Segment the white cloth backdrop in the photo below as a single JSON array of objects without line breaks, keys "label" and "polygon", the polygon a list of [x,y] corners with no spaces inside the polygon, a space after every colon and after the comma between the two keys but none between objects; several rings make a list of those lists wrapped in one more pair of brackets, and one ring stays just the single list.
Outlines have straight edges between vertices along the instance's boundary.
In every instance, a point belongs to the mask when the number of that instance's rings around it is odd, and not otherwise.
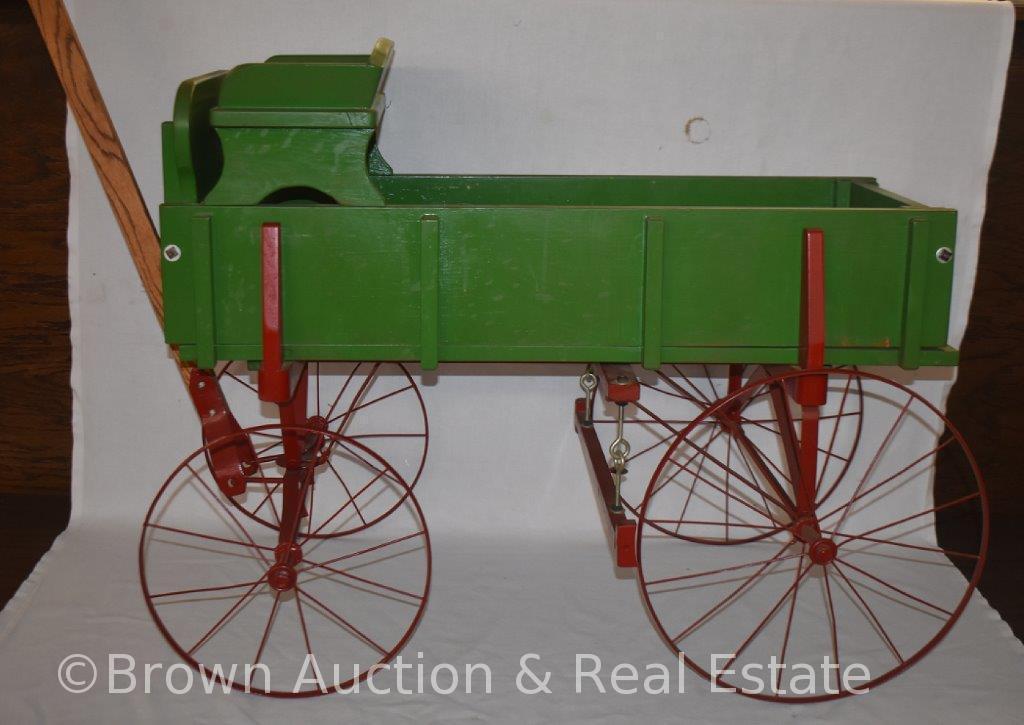
[{"label": "white cloth backdrop", "polygon": [[[379,34],[397,41],[381,148],[397,172],[820,175],[876,176],[885,187],[920,201],[960,210],[951,342],[958,344],[965,326],[1012,31],[1009,3],[905,1],[492,1],[76,0],[70,4],[78,30],[153,215],[161,198],[159,123],[169,117],[176,84],[184,78],[281,53],[365,53]],[[631,716],[722,722],[782,721],[797,717],[820,721],[1007,719],[1024,705],[1019,686],[1024,652],[997,614],[977,595],[957,628],[935,652],[898,679],[866,697],[796,710],[711,692],[692,674],[684,696],[573,695],[572,655],[592,651],[610,662],[672,662],[651,628],[631,579],[615,578],[569,412],[578,370],[555,366],[449,366],[424,388],[433,434],[428,468],[418,490],[435,542],[434,598],[406,654],[423,651],[426,663],[486,661],[495,669],[494,695],[336,696],[291,704],[240,695],[173,695],[160,683],[152,694],[107,695],[102,662],[109,652],[130,653],[140,662],[177,662],[148,618],[138,589],[135,550],[139,524],[160,481],[198,442],[198,426],[79,137],[68,129],[72,182],[69,277],[74,339],[75,454],[72,524],[0,617],[0,683],[5,721],[325,721],[623,721]],[[81,652],[101,661],[100,682],[89,695],[67,695],[55,680],[63,656]],[[537,651],[554,674],[551,695],[523,696],[514,686],[519,656]],[[931,371],[917,384],[936,401],[945,397],[952,375]],[[710,137],[698,145],[687,140],[683,125],[695,115],[708,120]]]}]

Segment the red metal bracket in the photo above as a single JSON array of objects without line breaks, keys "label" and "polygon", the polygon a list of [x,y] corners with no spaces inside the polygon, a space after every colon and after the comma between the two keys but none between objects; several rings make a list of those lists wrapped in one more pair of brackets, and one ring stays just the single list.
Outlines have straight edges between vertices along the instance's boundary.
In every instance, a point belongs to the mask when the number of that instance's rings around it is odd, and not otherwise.
[{"label": "red metal bracket", "polygon": [[283,320],[281,276],[280,223],[264,223],[261,228],[262,316],[262,334],[263,356],[258,375],[259,399],[269,402],[284,403],[292,399],[291,365],[285,365],[283,359]]},{"label": "red metal bracket", "polygon": [[586,399],[580,398],[575,401],[575,427],[586,452],[586,458],[595,477],[602,496],[608,523],[613,534],[617,567],[637,567],[636,552],[637,523],[615,505],[615,494],[614,483],[598,438],[593,426],[584,423],[586,412]]},{"label": "red metal bracket", "polygon": [[625,365],[600,365],[601,373],[599,379],[604,397],[610,402],[619,404],[636,403],[640,396],[640,386],[637,378],[630,367]]},{"label": "red metal bracket", "polygon": [[216,376],[212,371],[192,369],[189,378],[189,393],[201,422],[203,443],[209,445],[206,454],[210,469],[219,488],[225,495],[232,496],[244,493],[246,486],[245,477],[254,473],[257,467],[255,450],[248,436],[240,434],[241,428],[231,412],[225,399]]}]

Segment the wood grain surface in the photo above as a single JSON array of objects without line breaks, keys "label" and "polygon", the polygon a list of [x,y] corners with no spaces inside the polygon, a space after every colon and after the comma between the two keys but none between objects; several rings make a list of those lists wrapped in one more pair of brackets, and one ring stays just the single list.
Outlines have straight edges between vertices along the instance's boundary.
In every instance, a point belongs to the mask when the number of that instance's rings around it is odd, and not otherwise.
[{"label": "wood grain surface", "polygon": [[70,471],[71,430],[70,357],[67,271],[68,172],[65,145],[65,107],[63,95],[27,8],[22,2],[0,3],[0,87],[4,88],[5,102],[0,104],[0,184],[0,349],[4,350],[0,368],[0,490],[67,494]]},{"label": "wood grain surface", "polygon": [[0,536],[3,566],[0,570],[0,606],[4,605],[68,521],[70,506],[71,432],[70,349],[67,286],[67,255],[68,173],[65,140],[66,108],[62,91],[28,8],[22,0],[0,0],[0,84],[7,99],[0,106],[0,348],[5,352],[0,367]]}]

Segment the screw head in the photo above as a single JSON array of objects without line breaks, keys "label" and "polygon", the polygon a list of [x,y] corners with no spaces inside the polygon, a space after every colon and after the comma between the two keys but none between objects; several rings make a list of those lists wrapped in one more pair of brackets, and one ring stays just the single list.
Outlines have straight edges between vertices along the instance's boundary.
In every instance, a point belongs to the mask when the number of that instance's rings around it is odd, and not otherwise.
[{"label": "screw head", "polygon": [[169,262],[174,262],[181,258],[181,250],[176,244],[170,244],[163,248],[163,257]]},{"label": "screw head", "polygon": [[944,247],[937,248],[935,255],[937,260],[941,263],[948,263],[952,259],[954,254],[952,250],[948,247]]}]

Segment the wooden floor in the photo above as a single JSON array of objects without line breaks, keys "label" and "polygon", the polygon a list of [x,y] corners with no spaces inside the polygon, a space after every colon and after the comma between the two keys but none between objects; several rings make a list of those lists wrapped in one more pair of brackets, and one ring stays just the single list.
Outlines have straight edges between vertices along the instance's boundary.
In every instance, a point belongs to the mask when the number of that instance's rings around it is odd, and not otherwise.
[{"label": "wooden floor", "polygon": [[[0,368],[0,526],[4,567],[0,568],[0,606],[4,605],[68,521],[71,441],[66,266],[66,231],[68,182],[64,132],[65,109],[62,95],[23,0],[0,0],[0,83],[6,92],[0,109],[0,273],[0,348],[6,352]],[[1014,54],[995,165],[992,171],[976,291],[957,384],[949,401],[949,412],[973,448],[988,480],[994,510],[990,558],[980,591],[1024,639],[1024,549],[1016,535],[1024,520],[1024,486],[1019,482],[1024,460],[1024,238],[1024,23],[1018,20]],[[946,545],[954,549],[957,531],[939,531]]]}]

